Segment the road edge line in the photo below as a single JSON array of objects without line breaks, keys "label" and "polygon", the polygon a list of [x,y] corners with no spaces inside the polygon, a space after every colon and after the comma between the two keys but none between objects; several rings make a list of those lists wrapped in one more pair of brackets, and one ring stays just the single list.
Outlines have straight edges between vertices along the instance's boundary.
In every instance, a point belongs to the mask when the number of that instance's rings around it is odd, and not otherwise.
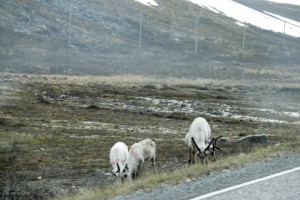
[{"label": "road edge line", "polygon": [[237,185],[236,185],[226,188],[216,191],[209,193],[196,197],[189,199],[192,200],[200,200],[204,199],[220,194],[230,191],[246,186],[260,182],[266,180],[270,179],[287,174],[293,172],[300,170],[300,167],[295,167],[297,168],[294,168],[287,170],[274,174],[261,178],[257,179],[247,182]]}]

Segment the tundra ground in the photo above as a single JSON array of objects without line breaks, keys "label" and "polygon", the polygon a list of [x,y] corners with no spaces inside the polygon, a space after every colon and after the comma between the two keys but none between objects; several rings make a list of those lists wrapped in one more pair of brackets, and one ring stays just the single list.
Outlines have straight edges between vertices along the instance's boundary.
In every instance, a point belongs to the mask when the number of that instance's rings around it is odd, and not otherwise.
[{"label": "tundra ground", "polygon": [[[268,142],[264,144],[222,144],[223,150],[218,156],[237,155],[241,153],[251,153],[255,147],[260,146],[264,147],[291,143],[299,138],[299,112],[300,86],[296,84],[300,77],[295,77],[281,84],[275,80],[271,83],[264,81],[250,85],[244,82],[226,80],[221,81],[198,79],[143,77],[127,75],[115,77],[42,75],[14,74],[1,73],[0,107],[0,197],[7,198],[17,197],[21,199],[45,199],[61,194],[76,192],[88,187],[104,187],[113,183],[113,179],[110,174],[109,151],[112,145],[119,141],[123,141],[129,146],[148,137],[157,143],[157,157],[156,166],[158,173],[174,170],[186,166],[188,162],[188,150],[183,141],[190,124],[195,117],[202,116],[206,118],[211,126],[213,136],[223,135],[232,139],[237,139],[246,135],[261,134],[268,134]],[[151,168],[146,174],[152,173]]]}]

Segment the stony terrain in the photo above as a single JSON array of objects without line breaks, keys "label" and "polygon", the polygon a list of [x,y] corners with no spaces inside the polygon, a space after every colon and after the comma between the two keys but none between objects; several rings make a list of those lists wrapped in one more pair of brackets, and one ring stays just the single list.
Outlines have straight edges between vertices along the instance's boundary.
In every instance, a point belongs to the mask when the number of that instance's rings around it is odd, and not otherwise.
[{"label": "stony terrain", "polygon": [[80,190],[87,187],[103,187],[113,183],[108,158],[109,149],[116,141],[123,141],[129,145],[146,138],[150,138],[157,142],[157,168],[159,172],[170,171],[188,165],[188,152],[183,140],[190,123],[195,117],[200,116],[207,118],[212,128],[214,136],[222,135],[233,140],[249,135],[264,134],[268,136],[268,142],[263,144],[247,143],[228,143],[220,144],[224,150],[218,156],[236,155],[242,152],[246,153],[251,152],[253,147],[260,146],[277,145],[291,141],[299,137],[299,86],[293,82],[299,79],[296,67],[292,74],[276,74],[272,77],[291,76],[290,80],[280,85],[276,81],[267,83],[262,80],[251,85],[233,80],[224,82],[215,80],[174,78],[168,77],[163,78],[131,76],[131,75],[104,77],[88,76],[42,75],[18,74],[1,73],[0,107],[0,124],[1,128],[0,137],[0,189],[2,197],[8,199],[14,196],[20,199],[43,199],[61,194]]}]

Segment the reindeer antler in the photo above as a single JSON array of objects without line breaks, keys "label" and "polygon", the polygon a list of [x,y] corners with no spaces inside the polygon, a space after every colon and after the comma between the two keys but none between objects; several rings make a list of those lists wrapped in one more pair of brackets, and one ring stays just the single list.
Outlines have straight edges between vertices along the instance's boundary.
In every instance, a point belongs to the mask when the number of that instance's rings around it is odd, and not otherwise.
[{"label": "reindeer antler", "polygon": [[213,144],[214,147],[214,144],[215,138],[212,138],[212,139],[209,144],[205,149],[204,152],[208,150],[209,150],[211,144]]},{"label": "reindeer antler", "polygon": [[192,142],[193,144],[197,149],[201,154],[201,150],[197,145],[193,137],[191,137]]},{"label": "reindeer antler", "polygon": [[218,139],[219,139],[224,136],[217,136],[219,137],[215,138],[213,145],[213,150],[214,152],[216,148],[217,149],[221,151],[223,150],[221,148],[217,146],[217,143]]},{"label": "reindeer antler", "polygon": [[120,167],[118,163],[117,164],[118,171],[117,169],[116,173],[120,172]]}]

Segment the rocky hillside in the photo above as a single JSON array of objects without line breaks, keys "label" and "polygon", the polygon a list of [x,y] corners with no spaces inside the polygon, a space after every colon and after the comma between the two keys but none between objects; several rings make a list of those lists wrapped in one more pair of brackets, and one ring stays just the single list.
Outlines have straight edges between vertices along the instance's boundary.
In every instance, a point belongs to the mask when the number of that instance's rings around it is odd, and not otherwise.
[{"label": "rocky hillside", "polygon": [[[2,0],[0,4],[0,71],[39,73],[61,73],[106,75],[115,74],[132,73],[158,75],[193,76],[201,69],[205,70],[206,66],[223,63],[228,65],[244,63],[249,63],[257,65],[291,64],[300,62],[300,39],[281,34],[263,30],[250,25],[246,29],[245,45],[243,50],[242,44],[244,28],[236,24],[236,21],[221,14],[214,13],[185,0],[160,0],[157,6],[148,7],[133,0],[87,0],[83,1],[49,0]],[[291,6],[262,1],[239,0],[238,2],[257,9],[265,9],[299,21],[300,17],[299,6]],[[196,53],[195,42],[197,17],[198,21],[197,34],[198,40]]]}]

